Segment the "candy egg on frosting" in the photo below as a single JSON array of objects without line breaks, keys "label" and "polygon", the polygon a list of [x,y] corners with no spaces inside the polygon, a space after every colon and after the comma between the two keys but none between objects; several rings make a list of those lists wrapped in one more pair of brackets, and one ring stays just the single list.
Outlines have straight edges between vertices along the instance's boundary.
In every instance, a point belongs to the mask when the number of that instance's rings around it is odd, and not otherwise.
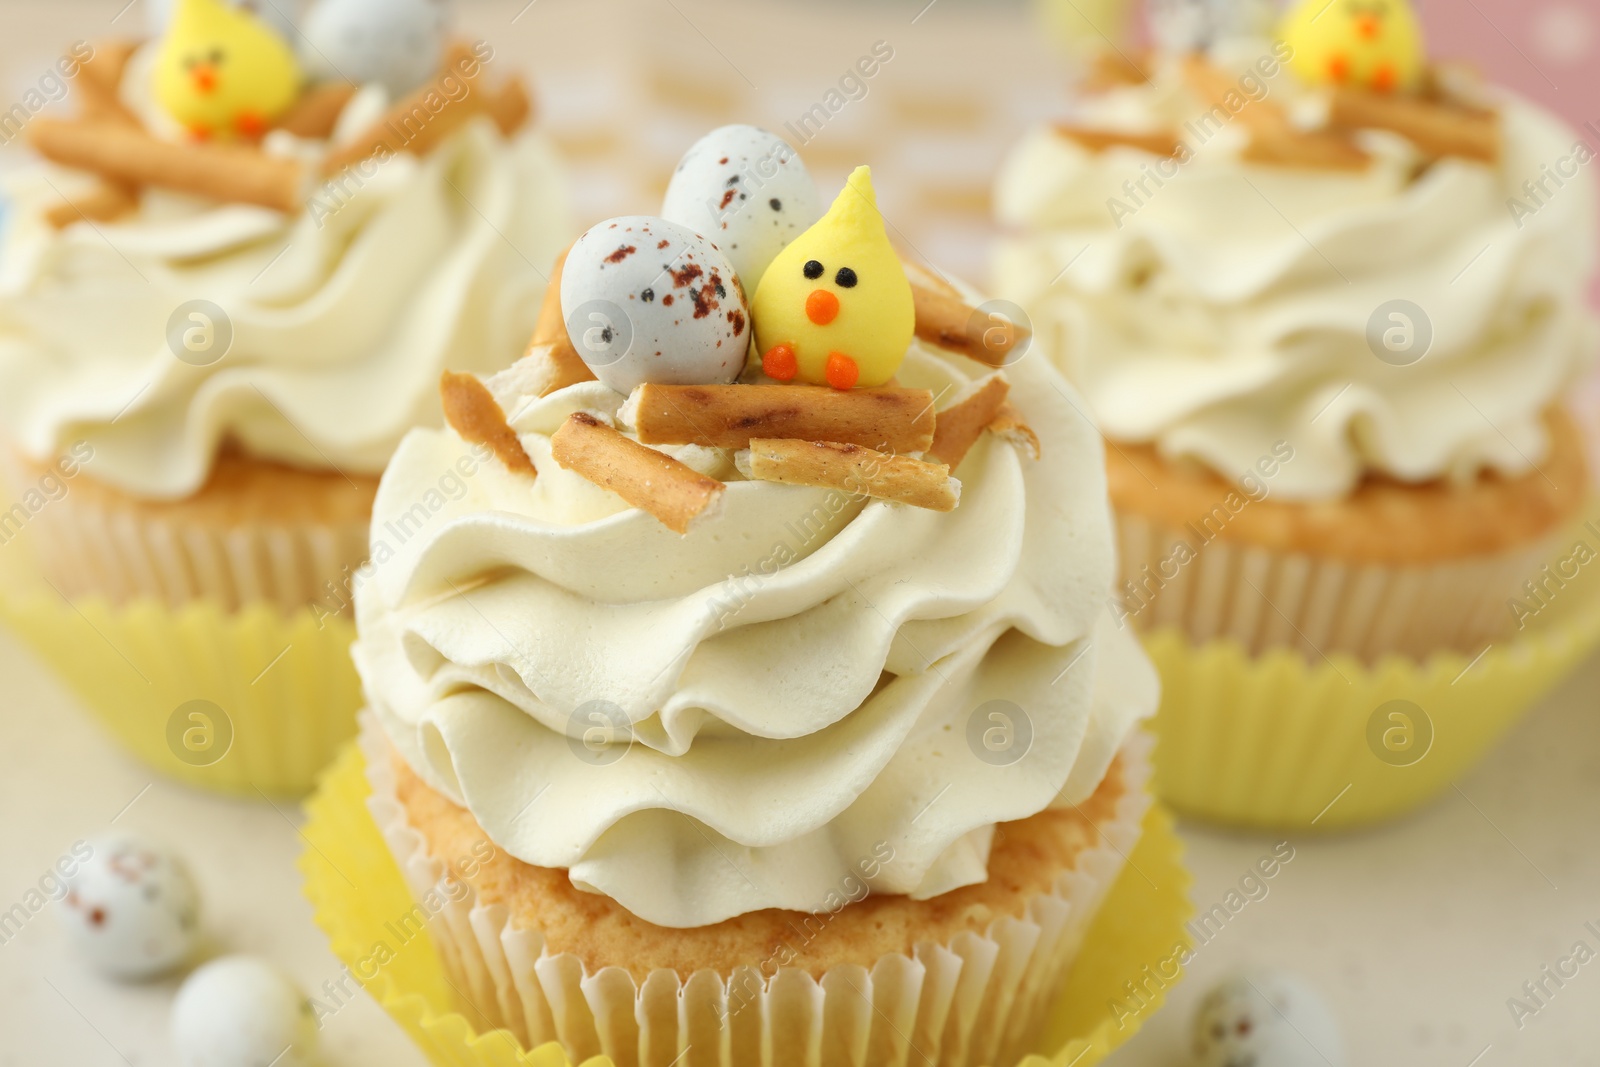
[{"label": "candy egg on frosting", "polygon": [[894,376],[905,356],[915,330],[915,308],[910,282],[889,240],[876,201],[869,167],[858,167],[824,217],[792,243],[771,264],[753,301],[757,338],[765,373],[776,380],[826,384],[841,390],[881,386]]},{"label": "candy egg on frosting", "polygon": [[438,0],[317,0],[306,16],[302,60],[311,76],[324,80],[347,80],[358,84],[381,83],[392,96],[398,97],[421,85],[437,72],[444,51],[443,36],[447,15]]},{"label": "candy egg on frosting", "polygon": [[730,125],[715,129],[695,143],[681,159],[667,189],[661,216],[712,237],[732,263],[748,293],[754,293],[768,265],[791,242],[822,216],[822,202],[814,183],[796,151],[775,134],[750,125]]},{"label": "candy egg on frosting", "polygon": [[318,1035],[315,1009],[302,992],[287,978],[269,964],[251,957],[235,956],[214,960],[195,971],[179,990],[172,1009],[171,1034],[180,1067],[310,1067]]},{"label": "candy egg on frosting", "polygon": [[1256,1067],[1343,1067],[1344,1057],[1337,1025],[1324,999],[1298,978],[1276,971],[1251,971],[1234,974],[1213,987],[1202,1000],[1194,1020],[1195,1067],[1235,1067],[1240,1064],[1252,1064]]},{"label": "candy egg on frosting", "polygon": [[120,835],[89,842],[90,856],[69,879],[61,913],[69,941],[99,972],[117,979],[136,980],[157,976],[179,966],[192,954],[199,932],[199,895],[192,877],[180,859],[156,844],[131,835]]},{"label": "candy egg on frosting", "polygon": [[623,394],[642,384],[727,384],[733,382],[745,368],[751,334],[748,303],[733,266],[715,243],[687,227],[653,216],[627,216],[604,221],[583,234],[568,253],[562,273],[560,294],[563,319],[575,350],[603,384]]}]

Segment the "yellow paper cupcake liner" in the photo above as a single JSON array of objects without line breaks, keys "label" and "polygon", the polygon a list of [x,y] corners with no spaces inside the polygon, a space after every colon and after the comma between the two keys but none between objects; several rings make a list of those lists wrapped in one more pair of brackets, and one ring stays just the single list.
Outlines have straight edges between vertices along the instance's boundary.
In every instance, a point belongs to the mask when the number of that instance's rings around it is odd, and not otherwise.
[{"label": "yellow paper cupcake liner", "polygon": [[[336,954],[435,1064],[471,1067],[573,1067],[559,1045],[552,1043],[526,1051],[507,1030],[480,1034],[452,1007],[456,1000],[431,937],[425,930],[397,939],[393,920],[414,910],[414,899],[366,805],[370,790],[361,753],[353,744],[340,758],[308,804],[307,849],[300,860],[307,894]],[[1144,821],[1142,837],[1096,918],[1073,967],[1047,1035],[1047,1053],[1026,1058],[1025,1067],[1092,1067],[1127,1040],[1161,1004],[1191,943],[1184,924],[1193,912],[1186,895],[1189,881],[1169,814],[1154,806]],[[602,1067],[612,1061],[595,1057],[585,1067]]]},{"label": "yellow paper cupcake liner", "polygon": [[114,607],[102,600],[69,601],[49,589],[23,589],[7,582],[0,590],[0,617],[59,675],[120,743],[152,767],[185,784],[232,794],[299,797],[310,791],[318,776],[355,732],[362,691],[348,651],[355,636],[353,624],[341,617],[319,617],[309,609],[290,616],[265,603],[232,613],[206,600],[176,609],[149,600]]},{"label": "yellow paper cupcake liner", "polygon": [[1144,644],[1162,677],[1163,699],[1154,726],[1160,740],[1155,755],[1156,795],[1184,815],[1224,824],[1307,831],[1355,827],[1398,817],[1435,797],[1470,770],[1523,714],[1600,646],[1600,580],[1592,579],[1562,591],[1561,614],[1473,657],[1450,651],[1419,661],[1393,656],[1369,666],[1344,653],[1312,659],[1287,648],[1252,657],[1235,640],[1196,644],[1175,628],[1147,634]]}]

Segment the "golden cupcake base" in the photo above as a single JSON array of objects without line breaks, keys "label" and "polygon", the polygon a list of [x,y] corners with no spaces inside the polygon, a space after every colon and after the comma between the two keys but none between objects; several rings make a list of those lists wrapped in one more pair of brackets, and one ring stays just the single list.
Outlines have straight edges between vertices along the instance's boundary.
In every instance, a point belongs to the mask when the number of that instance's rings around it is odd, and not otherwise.
[{"label": "golden cupcake base", "polygon": [[[308,804],[307,849],[300,864],[318,924],[328,933],[334,950],[377,1001],[396,1019],[433,1063],[455,1065],[569,1067],[569,1059],[557,1043],[526,1050],[506,1029],[480,1033],[453,1006],[459,1001],[431,935],[424,930],[397,939],[393,921],[412,912],[416,902],[366,804],[371,792],[361,751],[352,745],[340,758]],[[1186,895],[1189,880],[1169,815],[1155,806],[1144,820],[1142,837],[1090,928],[1037,1053],[1021,1061],[1029,1067],[1090,1067],[1126,1041],[1161,1003],[1191,942],[1183,925],[1193,912]],[[1164,965],[1172,979],[1152,980],[1149,970]],[[603,1057],[588,1061],[587,1067],[611,1063]],[[1129,984],[1141,990],[1138,1000],[1130,999]]]}]

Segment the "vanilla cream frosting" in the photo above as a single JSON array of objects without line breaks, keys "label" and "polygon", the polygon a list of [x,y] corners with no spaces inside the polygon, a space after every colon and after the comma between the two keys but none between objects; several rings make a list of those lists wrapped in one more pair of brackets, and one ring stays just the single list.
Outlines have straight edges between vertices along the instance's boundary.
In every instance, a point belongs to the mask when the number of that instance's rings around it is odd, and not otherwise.
[{"label": "vanilla cream frosting", "polygon": [[[948,515],[819,489],[742,480],[732,453],[690,445],[662,450],[729,483],[723,506],[682,537],[551,460],[550,435],[578,409],[624,424],[624,397],[592,381],[541,398],[500,396],[539,474],[533,482],[496,464],[458,466],[472,449],[451,430],[418,430],[404,439],[376,497],[372,565],[359,577],[357,661],[371,705],[402,756],[435,789],[471,810],[494,844],[531,865],[568,870],[575,887],[607,895],[643,919],[667,927],[705,926],[754,909],[829,909],[860,879],[874,892],[929,897],[984,879],[995,825],[1090,796],[1135,722],[1155,709],[1154,673],[1130,634],[1111,623],[1105,607],[1114,564],[1100,441],[1068,386],[1043,359],[1028,357],[1009,370],[1015,399],[1044,442],[1038,462],[993,436],[980,440],[960,467],[961,505]],[[916,342],[898,380],[952,399],[986,368]],[[440,495],[441,477],[476,468],[455,493]]]},{"label": "vanilla cream frosting", "polygon": [[[1291,500],[1336,499],[1373,471],[1409,482],[1473,478],[1487,470],[1519,475],[1542,461],[1550,445],[1541,418],[1582,371],[1594,350],[1595,329],[1585,305],[1596,249],[1594,184],[1578,134],[1521,98],[1494,93],[1506,143],[1498,164],[1446,157],[1428,166],[1413,143],[1389,132],[1361,131],[1357,137],[1373,159],[1365,170],[1345,172],[1252,164],[1240,158],[1248,139],[1242,120],[1198,126],[1206,106],[1186,89],[1175,59],[1161,61],[1150,82],[1085,98],[1075,124],[1125,132],[1174,131],[1193,155],[1181,166],[1125,146],[1094,153],[1047,126],[1032,131],[1008,158],[996,187],[997,212],[1008,233],[996,252],[996,288],[1029,308],[1042,341],[1085,395],[1106,435],[1115,441],[1153,443],[1167,458],[1194,458],[1226,477],[1239,478],[1283,441],[1296,455],[1274,480],[1273,491]],[[1319,124],[1327,101],[1281,73],[1271,80],[1241,81],[1242,94],[1263,91],[1303,126]],[[1404,347],[1408,323],[1432,343],[1420,360],[1399,366],[1421,349],[1380,359],[1368,339],[1370,326]],[[1242,72],[1273,52],[1267,42],[1233,42],[1217,60]],[[1409,300],[1423,315],[1385,304]],[[1523,186],[1544,180],[1534,199]]]},{"label": "vanilla cream frosting", "polygon": [[[83,441],[94,449],[93,477],[140,498],[183,498],[204,485],[221,441],[233,438],[254,456],[312,468],[376,475],[410,427],[438,422],[437,381],[442,368],[495,370],[517,359],[532,330],[549,266],[567,234],[567,212],[556,157],[544,136],[532,131],[508,140],[485,118],[454,134],[423,159],[401,154],[381,164],[375,160],[314,191],[307,210],[291,217],[253,206],[211,203],[150,188],[137,212],[114,223],[78,223],[56,232],[43,215],[86,176],[48,166],[28,167],[4,176],[12,217],[0,251],[0,423],[23,450],[41,461]],[[179,359],[168,341],[169,320],[181,306],[199,299],[221,308],[232,331],[231,347],[215,362]],[[384,91],[373,85],[350,103],[330,144],[353,136],[385,110]],[[154,129],[164,129],[147,95],[149,49],[137,55],[124,82],[126,102]],[[265,147],[316,161],[328,146],[274,133]]]}]

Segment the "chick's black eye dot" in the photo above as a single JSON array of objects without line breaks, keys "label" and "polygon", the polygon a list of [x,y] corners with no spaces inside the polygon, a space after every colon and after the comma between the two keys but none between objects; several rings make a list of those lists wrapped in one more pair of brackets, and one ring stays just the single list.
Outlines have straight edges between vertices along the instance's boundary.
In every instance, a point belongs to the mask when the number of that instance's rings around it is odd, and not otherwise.
[{"label": "chick's black eye dot", "polygon": [[769,205],[773,211],[780,211],[782,208],[781,200],[774,198],[769,200]]},{"label": "chick's black eye dot", "polygon": [[835,280],[837,285],[842,288],[854,288],[858,283],[858,277],[856,272],[851,268],[845,267],[838,270]]},{"label": "chick's black eye dot", "polygon": [[819,261],[811,260],[804,265],[803,272],[805,277],[813,280],[821,277],[824,272],[824,267]]}]

